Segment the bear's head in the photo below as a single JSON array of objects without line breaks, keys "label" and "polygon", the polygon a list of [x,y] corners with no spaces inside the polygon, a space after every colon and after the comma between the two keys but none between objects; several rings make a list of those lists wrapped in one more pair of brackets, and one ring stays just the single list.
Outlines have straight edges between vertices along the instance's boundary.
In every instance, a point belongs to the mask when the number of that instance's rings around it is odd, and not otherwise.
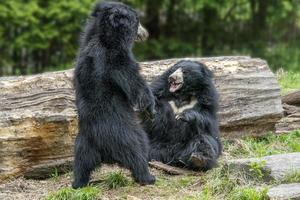
[{"label": "bear's head", "polygon": [[202,90],[200,89],[208,88],[212,83],[212,73],[204,64],[192,61],[181,61],[174,65],[176,66],[175,70],[168,78],[169,87],[169,91],[172,93],[181,93],[186,94]]},{"label": "bear's head", "polygon": [[147,38],[148,34],[146,30],[140,25],[138,15],[136,11],[124,4],[117,2],[98,2],[95,7],[91,14],[92,26],[89,31],[99,34],[100,40],[109,45],[123,44],[127,46],[131,46],[135,40],[143,40]]}]

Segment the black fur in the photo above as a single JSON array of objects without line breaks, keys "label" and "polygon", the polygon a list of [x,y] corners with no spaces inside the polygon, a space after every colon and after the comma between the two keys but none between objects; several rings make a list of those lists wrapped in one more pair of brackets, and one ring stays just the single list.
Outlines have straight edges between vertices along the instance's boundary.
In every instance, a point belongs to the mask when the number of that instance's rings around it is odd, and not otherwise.
[{"label": "black fur", "polygon": [[76,138],[75,147],[74,177],[73,188],[82,187],[88,185],[90,174],[96,167],[102,163],[117,163],[131,170],[134,179],[141,184],[151,184],[155,182],[155,177],[149,173],[148,164],[148,158],[149,142],[146,134],[139,123],[134,111],[133,107],[143,110],[153,111],[155,104],[154,98],[152,93],[145,81],[139,74],[139,65],[135,60],[131,50],[134,41],[137,35],[139,21],[138,16],[135,11],[123,4],[103,2],[96,5],[86,26],[77,60],[77,64],[75,72],[76,105],[78,110],[79,122],[79,133]]},{"label": "black fur", "polygon": [[[218,103],[218,95],[212,81],[212,73],[202,64],[190,61],[181,61],[172,67],[151,84],[153,94],[157,99],[156,114],[153,121],[145,115],[142,116],[144,128],[149,135],[151,147],[150,154],[150,159],[161,161],[165,163],[177,166],[181,166],[197,170],[208,170],[217,165],[217,159],[220,155],[222,151],[222,145],[219,138],[219,132],[217,115]],[[183,87],[174,93],[169,91],[169,76],[179,68],[183,70]],[[194,97],[198,100],[193,108],[185,110],[181,115],[176,117],[168,101],[173,100],[178,106]],[[201,165],[195,163],[191,158],[192,155],[203,160]]]}]

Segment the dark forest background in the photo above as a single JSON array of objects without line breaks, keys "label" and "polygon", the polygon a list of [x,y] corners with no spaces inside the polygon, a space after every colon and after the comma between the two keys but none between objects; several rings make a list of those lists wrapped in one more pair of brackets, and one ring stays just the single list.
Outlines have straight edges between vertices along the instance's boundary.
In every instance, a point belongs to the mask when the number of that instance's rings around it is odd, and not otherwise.
[{"label": "dark forest background", "polygon": [[[291,71],[300,71],[300,0],[162,0],[122,0],[138,10],[141,16],[141,21],[150,33],[150,39],[146,42],[137,44],[134,49],[136,57],[140,61],[178,57],[197,56],[240,55],[249,55],[255,57],[260,57],[267,60],[274,71],[280,68]],[[38,73],[42,72],[72,68],[78,45],[79,36],[88,14],[95,1],[90,0],[0,0],[0,76]]]}]

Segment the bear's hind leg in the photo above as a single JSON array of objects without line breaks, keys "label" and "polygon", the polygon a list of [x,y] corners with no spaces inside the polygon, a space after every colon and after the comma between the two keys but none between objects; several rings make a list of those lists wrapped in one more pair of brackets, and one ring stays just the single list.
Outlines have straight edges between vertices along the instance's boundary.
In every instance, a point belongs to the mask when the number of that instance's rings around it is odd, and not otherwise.
[{"label": "bear's hind leg", "polygon": [[196,136],[198,137],[192,139],[189,144],[185,147],[183,151],[180,151],[180,154],[176,156],[178,160],[180,160],[187,168],[197,170],[201,170],[206,171],[213,168],[217,166],[217,159],[219,155],[219,149],[218,142],[212,136],[203,134],[199,136]]},{"label": "bear's hind leg", "polygon": [[144,147],[148,145],[146,141],[145,140],[142,144],[139,139],[130,136],[141,136],[140,134],[145,134],[141,132],[139,133],[134,133],[136,132],[129,133],[127,134],[131,135],[127,138],[124,137],[122,141],[118,144],[120,151],[117,155],[114,156],[116,161],[121,165],[126,168],[130,170],[135,181],[142,185],[154,184],[155,182],[155,178],[152,174],[151,176],[148,166],[148,147]]},{"label": "bear's hind leg", "polygon": [[[132,155],[130,159],[125,159],[127,160],[123,163],[126,168],[130,169],[130,170],[135,181],[142,185],[154,184],[155,182],[155,176],[154,176],[151,174],[150,174],[148,166],[147,155],[139,154],[141,153],[132,154]],[[130,150],[126,152],[130,154],[131,154]]]},{"label": "bear's hind leg", "polygon": [[96,148],[92,148],[91,144],[85,144],[87,143],[87,139],[86,138],[82,138],[82,136],[78,135],[76,139],[75,145],[75,149],[74,170],[74,181],[72,184],[73,189],[84,187],[88,184],[90,177],[91,172],[95,169],[96,165],[100,165],[100,158],[99,154],[96,150]]},{"label": "bear's hind leg", "polygon": [[190,161],[190,165],[193,169],[193,167],[200,168],[201,170],[206,171],[213,168],[217,166],[217,160],[220,154],[219,144],[217,140],[211,136],[209,135],[202,134],[201,137],[198,138],[198,142],[195,143],[195,151],[191,154]]}]

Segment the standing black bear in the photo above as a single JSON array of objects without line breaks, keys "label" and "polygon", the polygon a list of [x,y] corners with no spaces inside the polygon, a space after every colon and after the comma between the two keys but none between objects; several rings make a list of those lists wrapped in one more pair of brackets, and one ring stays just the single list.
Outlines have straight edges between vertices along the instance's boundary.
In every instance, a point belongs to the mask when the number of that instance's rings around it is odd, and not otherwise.
[{"label": "standing black bear", "polygon": [[76,105],[78,110],[79,122],[79,133],[75,141],[74,181],[72,185],[75,188],[86,186],[89,182],[90,174],[96,166],[103,162],[108,163],[117,163],[124,167],[130,169],[135,180],[141,184],[153,184],[155,181],[155,177],[149,173],[148,162],[149,141],[147,136],[140,125],[133,109],[134,106],[141,110],[148,110],[150,113],[154,111],[155,101],[152,93],[145,81],[139,74],[139,65],[135,60],[131,50],[135,39],[139,37],[138,33],[139,21],[137,13],[133,10],[125,5],[120,3],[113,3],[103,2],[97,4],[92,13],[88,22],[82,39],[75,72]]},{"label": "standing black bear", "polygon": [[172,67],[151,84],[153,94],[157,99],[156,109],[157,113],[153,120],[142,114],[143,121],[143,125],[150,138],[150,158],[159,161],[172,165],[185,167],[197,170],[208,170],[217,165],[217,159],[220,155],[222,151],[222,146],[219,137],[219,132],[217,116],[218,100],[218,95],[212,81],[212,73],[203,64],[190,61],[181,61]]}]

